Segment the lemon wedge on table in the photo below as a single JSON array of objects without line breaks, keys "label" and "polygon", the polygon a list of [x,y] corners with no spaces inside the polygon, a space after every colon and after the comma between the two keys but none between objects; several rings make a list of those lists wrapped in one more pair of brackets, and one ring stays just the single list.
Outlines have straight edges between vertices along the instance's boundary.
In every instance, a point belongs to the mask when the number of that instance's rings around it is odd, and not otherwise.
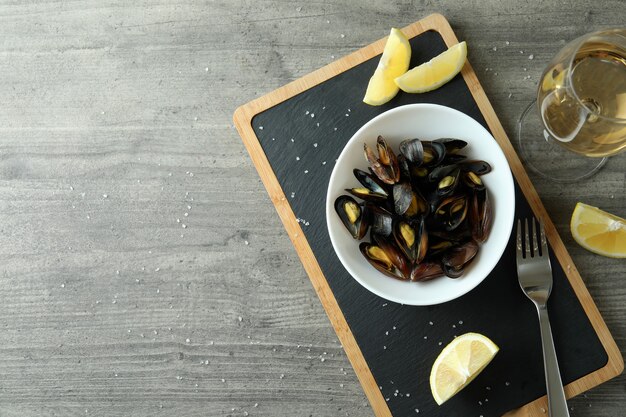
[{"label": "lemon wedge on table", "polygon": [[389,36],[385,45],[384,50],[377,67],[373,75],[369,81],[363,102],[367,104],[377,106],[388,102],[398,93],[399,89],[394,80],[408,70],[411,54],[411,48],[407,38],[400,29],[392,28]]},{"label": "lemon wedge on table", "polygon": [[395,82],[399,88],[408,93],[422,93],[431,91],[441,86],[449,81],[460,72],[466,62],[467,54],[467,46],[465,41],[455,45],[429,61],[414,68],[395,79]]},{"label": "lemon wedge on table", "polygon": [[434,362],[430,376],[430,384],[432,395],[439,406],[456,394],[473,380],[491,361],[500,348],[487,337],[477,333],[467,333],[456,338],[445,347]]},{"label": "lemon wedge on table", "polygon": [[618,258],[626,258],[626,220],[596,208],[579,202],[576,206],[571,217],[570,228],[572,235],[576,242],[586,249],[597,254],[609,257]]}]

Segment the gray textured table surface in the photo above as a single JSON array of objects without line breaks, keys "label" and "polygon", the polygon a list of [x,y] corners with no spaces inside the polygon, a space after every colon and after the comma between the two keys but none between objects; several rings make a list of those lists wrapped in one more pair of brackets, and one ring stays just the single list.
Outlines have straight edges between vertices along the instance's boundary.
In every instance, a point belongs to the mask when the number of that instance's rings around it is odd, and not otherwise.
[{"label": "gray textured table surface", "polygon": [[[423,1],[318,2],[244,1],[138,1],[30,2],[17,0],[0,3],[0,263],[0,416],[73,415],[122,416],[372,416],[363,392],[231,121],[234,108],[386,35],[391,26],[404,26],[436,11],[447,16],[458,36],[470,45],[470,59],[505,128],[512,137],[515,120],[532,97],[542,67],[566,40],[599,28],[622,25],[626,20],[624,1]],[[575,203],[580,200],[626,217],[625,154],[612,159],[599,175],[574,187],[562,187],[537,179],[535,184],[622,352],[626,347],[626,262],[592,255],[575,244],[568,232],[568,221]],[[570,401],[573,416],[617,416],[625,414],[626,377],[622,376]]]}]

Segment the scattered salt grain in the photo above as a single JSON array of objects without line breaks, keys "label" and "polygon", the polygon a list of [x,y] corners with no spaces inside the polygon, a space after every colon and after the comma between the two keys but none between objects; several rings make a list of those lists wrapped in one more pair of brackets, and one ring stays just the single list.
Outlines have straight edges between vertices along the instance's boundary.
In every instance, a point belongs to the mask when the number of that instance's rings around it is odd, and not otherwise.
[{"label": "scattered salt grain", "polygon": [[205,72],[208,72],[209,70],[209,68],[207,67],[205,67]]},{"label": "scattered salt grain", "polygon": [[415,411],[417,413],[419,413],[419,409],[416,408]]},{"label": "scattered salt grain", "polygon": [[106,199],[107,197],[108,199],[108,195],[106,194],[102,194],[102,197]]},{"label": "scattered salt grain", "polygon": [[309,171],[308,170],[304,170],[304,172],[306,175]]},{"label": "scattered salt grain", "polygon": [[497,47],[495,46],[491,49],[493,49],[493,51],[497,51]]},{"label": "scattered salt grain", "polygon": [[190,339],[188,337],[186,340],[186,343],[190,343]]},{"label": "scattered salt grain", "polygon": [[241,323],[243,319],[240,315],[238,318],[239,323],[240,321]]},{"label": "scattered salt grain", "polygon": [[506,381],[505,384],[505,386],[510,386],[510,382]]},{"label": "scattered salt grain", "polygon": [[316,116],[314,115],[316,114],[312,113],[310,114],[311,118],[314,118]]},{"label": "scattered salt grain", "polygon": [[335,130],[333,131],[337,131],[337,127],[332,128]]},{"label": "scattered salt grain", "polygon": [[182,224],[182,228],[187,228],[187,225],[186,224]]},{"label": "scattered salt grain", "polygon": [[160,268],[158,267],[157,268],[156,267],[154,271],[156,272],[159,272],[160,270]]},{"label": "scattered salt grain", "polygon": [[291,138],[290,140],[293,144],[294,141],[295,143],[294,138]]},{"label": "scattered salt grain", "polygon": [[383,346],[383,349],[385,350],[388,348],[385,346]]},{"label": "scattered salt grain", "polygon": [[508,41],[505,42],[506,45],[510,45],[510,42]]},{"label": "scattered salt grain", "polygon": [[249,245],[249,242],[246,240],[244,240],[244,244],[247,245]]},{"label": "scattered salt grain", "polygon": [[534,59],[534,55],[532,54],[531,53],[528,57],[529,60],[533,60]]},{"label": "scattered salt grain", "polygon": [[184,213],[184,217],[188,217],[189,214],[186,212]]},{"label": "scattered salt grain", "polygon": [[61,284],[61,288],[65,288],[65,284]]},{"label": "scattered salt grain", "polygon": [[305,111],[305,115],[309,115],[311,113],[308,111],[309,110]]},{"label": "scattered salt grain", "polygon": [[429,321],[429,325],[433,326],[431,325],[435,324],[431,321]]},{"label": "scattered salt grain", "polygon": [[320,164],[322,165],[326,165],[326,161],[324,161]]},{"label": "scattered salt grain", "polygon": [[296,158],[296,161],[299,161],[300,159],[300,158],[298,155]]},{"label": "scattered salt grain", "polygon": [[342,33],[340,36],[341,38],[345,38],[345,34]]},{"label": "scattered salt grain", "polygon": [[263,126],[259,126],[259,130],[263,130]]}]

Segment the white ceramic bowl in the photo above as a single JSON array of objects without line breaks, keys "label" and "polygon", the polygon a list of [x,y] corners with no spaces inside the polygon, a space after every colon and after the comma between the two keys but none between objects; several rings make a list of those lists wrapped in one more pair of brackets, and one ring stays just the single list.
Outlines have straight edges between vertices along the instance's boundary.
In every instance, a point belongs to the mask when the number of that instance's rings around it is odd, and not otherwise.
[{"label": "white ceramic bowl", "polygon": [[[381,297],[394,302],[410,305],[434,305],[455,299],[467,293],[483,281],[497,264],[508,242],[513,225],[515,205],[514,185],[509,166],[503,153],[496,141],[484,127],[466,114],[444,106],[432,104],[413,104],[394,108],[376,117],[361,127],[347,143],[336,163],[330,178],[326,203],[327,224],[332,244],[343,266],[364,287]],[[374,149],[377,135],[382,135],[397,154],[400,141],[413,137],[428,140],[446,137],[459,138],[468,142],[468,146],[460,152],[472,159],[482,159],[489,163],[493,170],[482,177],[494,207],[494,217],[491,231],[488,238],[480,247],[478,254],[459,279],[443,277],[424,282],[406,282],[387,277],[372,267],[363,257],[358,248],[359,242],[353,239],[342,223],[334,209],[334,202],[337,197],[347,193],[344,189],[360,186],[352,172],[355,167],[367,171],[368,164],[364,156],[363,145],[366,141]]]}]

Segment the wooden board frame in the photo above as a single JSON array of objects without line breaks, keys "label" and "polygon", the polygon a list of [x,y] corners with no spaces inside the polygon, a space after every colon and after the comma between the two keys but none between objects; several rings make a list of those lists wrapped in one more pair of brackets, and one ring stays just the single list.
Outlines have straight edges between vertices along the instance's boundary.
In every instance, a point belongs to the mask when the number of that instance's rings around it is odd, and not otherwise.
[{"label": "wooden board frame", "polygon": [[[392,415],[361,352],[359,347],[303,233],[252,127],[251,123],[254,116],[367,60],[382,53],[387,38],[383,38],[347,56],[325,66],[272,92],[239,107],[234,114],[234,123],[242,139],[279,215],[360,382],[376,416],[387,417]],[[492,133],[506,156],[512,172],[532,209],[536,217],[544,223],[547,237],[559,262],[568,267],[563,270],[608,355],[608,360],[605,366],[565,386],[565,394],[569,398],[582,393],[622,373],[624,364],[621,354],[603,319],[546,211],[521,162],[496,115],[469,62],[467,62],[461,73]],[[433,14],[402,29],[408,39],[430,30],[438,31],[448,47],[459,42],[449,23],[441,14]],[[548,399],[544,396],[520,408],[507,413],[505,417],[546,417]]]}]

